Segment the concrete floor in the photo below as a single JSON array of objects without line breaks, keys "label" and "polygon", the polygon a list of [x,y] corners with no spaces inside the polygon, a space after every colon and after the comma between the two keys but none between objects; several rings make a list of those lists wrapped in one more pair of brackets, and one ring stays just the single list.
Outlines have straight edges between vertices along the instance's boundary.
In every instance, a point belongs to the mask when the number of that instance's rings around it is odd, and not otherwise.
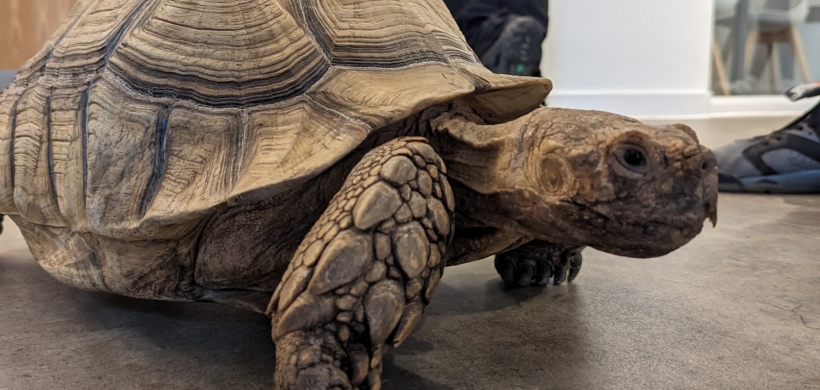
[{"label": "concrete floor", "polygon": [[[662,259],[627,259],[587,250],[581,275],[570,285],[510,291],[504,290],[490,260],[448,269],[423,324],[402,348],[390,351],[385,360],[385,389],[820,389],[820,196],[759,196],[723,194],[720,198],[718,228],[708,228],[692,243]],[[68,289],[50,278],[35,264],[15,226],[6,221],[7,232],[0,238],[0,390],[37,389],[271,389],[274,366],[274,350],[266,317],[212,304],[184,304],[144,301]],[[711,147],[736,137],[765,133],[789,118],[761,118],[749,120],[689,121]]]}]

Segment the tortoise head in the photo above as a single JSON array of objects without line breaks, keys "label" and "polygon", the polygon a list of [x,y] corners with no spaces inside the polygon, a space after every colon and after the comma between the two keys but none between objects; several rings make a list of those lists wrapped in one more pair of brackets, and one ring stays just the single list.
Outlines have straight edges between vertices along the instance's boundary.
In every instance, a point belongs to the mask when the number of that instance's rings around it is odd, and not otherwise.
[{"label": "tortoise head", "polygon": [[700,144],[694,132],[685,125],[650,126],[628,117],[597,111],[539,108],[530,114],[511,122],[492,126],[474,142],[483,143],[485,153],[492,151],[485,179],[469,181],[478,174],[463,175],[463,166],[456,163],[450,176],[481,194],[485,203],[475,209],[471,217],[503,229],[514,229],[527,236],[556,243],[588,246],[614,254],[633,257],[654,257],[666,254],[684,245],[700,233],[707,218],[716,224],[717,182],[716,158],[710,150]]}]

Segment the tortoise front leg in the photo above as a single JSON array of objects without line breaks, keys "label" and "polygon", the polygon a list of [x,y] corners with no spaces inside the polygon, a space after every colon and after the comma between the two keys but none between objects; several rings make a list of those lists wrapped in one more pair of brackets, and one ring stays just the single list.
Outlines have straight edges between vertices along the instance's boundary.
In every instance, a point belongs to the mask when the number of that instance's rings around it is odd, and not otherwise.
[{"label": "tortoise front leg", "polygon": [[452,236],[454,200],[446,179],[444,163],[423,138],[407,138],[394,140],[371,151],[354,168],[340,191],[299,247],[273,297],[268,310],[272,315],[273,335],[277,350],[276,389],[321,389],[380,388],[381,359],[387,343],[397,346],[404,341],[419,322],[425,305],[429,302],[439,282],[444,267],[443,254]]},{"label": "tortoise front leg", "polygon": [[556,286],[565,280],[570,282],[576,277],[580,270],[582,263],[581,251],[585,247],[556,245],[543,241],[534,240],[515,249],[495,255],[495,268],[506,284],[515,286],[546,285],[552,276],[553,282]]}]

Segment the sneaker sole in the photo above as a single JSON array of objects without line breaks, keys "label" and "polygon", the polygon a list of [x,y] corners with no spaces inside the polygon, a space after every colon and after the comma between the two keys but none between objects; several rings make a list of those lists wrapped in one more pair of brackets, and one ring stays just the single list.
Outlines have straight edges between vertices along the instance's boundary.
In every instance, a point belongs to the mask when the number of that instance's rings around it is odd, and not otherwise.
[{"label": "sneaker sole", "polygon": [[722,175],[718,187],[719,191],[726,192],[771,193],[786,194],[809,193],[820,193],[820,170],[808,170],[794,173],[742,178],[738,179]]}]

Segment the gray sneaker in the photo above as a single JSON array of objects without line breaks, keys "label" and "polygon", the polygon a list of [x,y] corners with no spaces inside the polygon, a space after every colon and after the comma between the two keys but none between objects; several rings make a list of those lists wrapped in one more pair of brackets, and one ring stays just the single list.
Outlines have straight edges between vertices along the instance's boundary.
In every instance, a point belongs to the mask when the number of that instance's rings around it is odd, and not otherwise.
[{"label": "gray sneaker", "polygon": [[737,141],[713,150],[717,157],[719,174],[719,190],[726,192],[788,193],[809,193],[820,192],[820,135],[816,129],[810,126],[812,114],[819,109],[815,109],[785,127],[770,134]]}]

